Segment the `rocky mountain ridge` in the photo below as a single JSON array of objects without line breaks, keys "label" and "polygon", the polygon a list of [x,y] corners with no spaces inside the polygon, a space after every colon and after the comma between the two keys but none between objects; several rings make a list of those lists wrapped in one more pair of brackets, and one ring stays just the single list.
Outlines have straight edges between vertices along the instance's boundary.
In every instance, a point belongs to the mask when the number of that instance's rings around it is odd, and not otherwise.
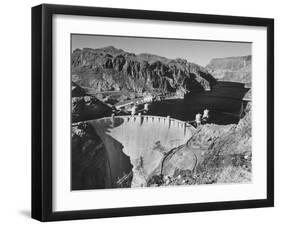
[{"label": "rocky mountain ridge", "polygon": [[225,81],[240,82],[244,83],[249,87],[251,86],[251,82],[252,62],[252,57],[253,56],[250,55],[246,56],[231,57],[221,58],[216,58],[212,59],[208,65],[207,64],[206,68],[216,79]]},{"label": "rocky mountain ridge", "polygon": [[184,90],[187,92],[210,89],[215,80],[209,72],[205,68],[193,63],[188,62],[184,59],[170,59],[150,54],[141,54],[137,55],[111,46],[98,49],[83,48],[85,49],[77,49],[72,52],[71,59],[72,81],[83,87],[87,87],[95,89],[98,91],[112,91],[127,90],[139,93],[146,91],[152,92],[156,90],[164,93],[171,92],[175,92],[178,90]]}]

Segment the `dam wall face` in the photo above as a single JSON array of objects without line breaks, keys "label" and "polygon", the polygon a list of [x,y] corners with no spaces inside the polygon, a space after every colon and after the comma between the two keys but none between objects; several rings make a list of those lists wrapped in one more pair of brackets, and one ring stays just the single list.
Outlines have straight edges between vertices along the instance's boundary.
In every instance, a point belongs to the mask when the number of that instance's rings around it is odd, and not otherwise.
[{"label": "dam wall face", "polygon": [[182,121],[169,118],[170,117],[148,116],[142,116],[115,116],[88,121],[96,130],[98,134],[104,142],[107,152],[110,167],[112,187],[116,187],[116,181],[133,170],[138,167],[142,167],[142,173],[145,179],[158,167],[162,159],[167,152],[174,148],[184,144],[191,138],[195,130],[192,126]]}]

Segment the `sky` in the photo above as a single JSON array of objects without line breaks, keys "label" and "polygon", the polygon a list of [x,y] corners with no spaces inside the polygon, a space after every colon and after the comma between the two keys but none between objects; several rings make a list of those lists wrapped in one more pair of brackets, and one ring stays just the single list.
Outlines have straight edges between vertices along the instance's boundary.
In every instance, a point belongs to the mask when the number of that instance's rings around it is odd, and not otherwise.
[{"label": "sky", "polygon": [[123,49],[125,51],[137,54],[144,53],[148,53],[157,55],[172,59],[179,58],[183,58],[190,62],[196,63],[202,66],[206,66],[212,58],[219,58],[235,56],[240,56],[251,55],[251,43],[234,42],[214,41],[190,40],[168,39],[151,38],[133,37],[111,36],[72,34],[72,51],[78,48],[92,48],[94,49],[109,46],[113,46],[119,49]]}]

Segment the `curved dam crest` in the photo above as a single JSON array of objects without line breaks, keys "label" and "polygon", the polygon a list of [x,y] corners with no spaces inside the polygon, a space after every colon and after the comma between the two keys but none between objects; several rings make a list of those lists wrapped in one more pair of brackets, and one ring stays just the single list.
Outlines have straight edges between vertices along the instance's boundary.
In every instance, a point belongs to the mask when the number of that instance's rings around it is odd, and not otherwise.
[{"label": "curved dam crest", "polygon": [[[163,158],[170,150],[186,143],[192,136],[196,129],[186,122],[170,118],[171,117],[164,117],[145,115],[140,115],[136,116],[114,116],[88,121],[88,123],[92,125],[104,143],[106,148],[110,169],[110,175],[108,179],[112,187],[117,187],[116,181],[133,170],[133,175],[132,187],[140,187],[145,185],[150,175],[158,169]],[[135,178],[136,174],[138,174],[138,179]]]}]

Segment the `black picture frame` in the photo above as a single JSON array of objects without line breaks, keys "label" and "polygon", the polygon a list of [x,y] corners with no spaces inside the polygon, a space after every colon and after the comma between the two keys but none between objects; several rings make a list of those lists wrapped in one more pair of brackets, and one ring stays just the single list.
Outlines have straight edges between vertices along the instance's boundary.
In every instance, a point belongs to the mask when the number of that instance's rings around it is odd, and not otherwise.
[{"label": "black picture frame", "polygon": [[[32,218],[42,221],[71,220],[76,219],[118,217],[127,216],[176,213],[201,211],[222,210],[251,208],[264,207],[270,207],[274,206],[274,19],[230,16],[194,14],[170,12],[150,11],[124,9],[75,6],[55,5],[43,4],[32,8]],[[79,210],[56,212],[52,210],[52,123],[53,99],[52,92],[52,18],[54,14],[92,16],[117,18],[140,19],[205,23],[232,25],[263,26],[267,28],[267,198],[265,199],[202,203],[188,204],[134,207],[126,208],[97,209],[93,210]]]}]

